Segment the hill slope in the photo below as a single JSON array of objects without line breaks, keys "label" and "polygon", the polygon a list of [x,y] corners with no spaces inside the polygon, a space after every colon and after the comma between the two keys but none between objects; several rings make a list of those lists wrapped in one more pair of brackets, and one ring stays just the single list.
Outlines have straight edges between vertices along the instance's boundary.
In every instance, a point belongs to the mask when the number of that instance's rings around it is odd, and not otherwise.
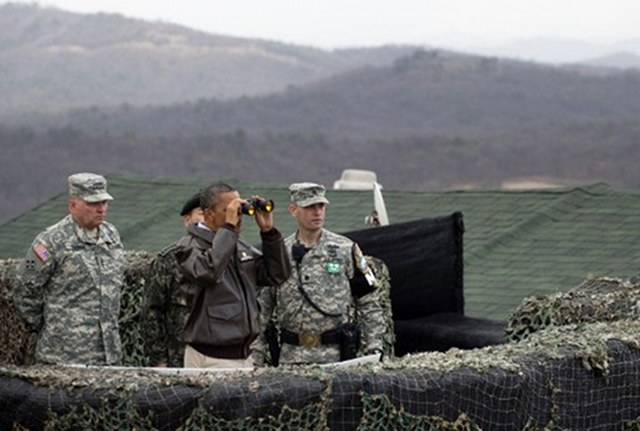
[{"label": "hill slope", "polygon": [[0,62],[2,69],[0,115],[40,110],[52,111],[83,106],[167,104],[202,98],[226,99],[246,95],[264,94],[285,89],[289,85],[298,85],[368,64],[376,65],[387,64],[400,55],[410,51],[410,47],[382,47],[377,49],[328,51],[261,40],[230,37],[195,31],[173,24],[130,19],[116,14],[78,14],[30,5],[7,4],[0,6]]},{"label": "hill slope", "polygon": [[419,50],[410,55],[396,60],[392,66],[362,68],[273,95],[228,101],[208,100],[158,108],[134,108],[78,110],[63,116],[39,120],[49,126],[64,124],[90,131],[127,132],[160,136],[207,134],[240,130],[250,133],[274,132],[279,133],[322,133],[327,135],[365,139],[377,139],[436,134],[472,137],[556,124],[610,120],[634,120],[640,118],[640,72],[611,73],[601,76],[533,64],[478,57],[466,57]]}]

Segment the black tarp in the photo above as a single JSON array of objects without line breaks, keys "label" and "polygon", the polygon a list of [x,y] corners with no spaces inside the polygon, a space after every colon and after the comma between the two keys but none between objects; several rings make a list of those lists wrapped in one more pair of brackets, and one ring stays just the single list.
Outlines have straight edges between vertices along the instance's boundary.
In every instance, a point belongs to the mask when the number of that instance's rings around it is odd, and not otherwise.
[{"label": "black tarp", "polygon": [[382,259],[388,267],[391,279],[391,299],[396,338],[395,352],[398,357],[410,352],[432,351],[445,351],[452,347],[471,348],[503,343],[506,323],[464,316],[463,265],[463,240],[464,226],[462,212],[455,212],[449,215],[348,232],[344,234],[360,245],[364,253]]},{"label": "black tarp", "polygon": [[394,320],[405,320],[425,317],[436,313],[447,312],[464,313],[463,275],[463,216],[461,212],[456,212],[451,215],[424,219],[349,232],[344,234],[358,243],[365,254],[372,255],[384,261],[388,268],[391,278],[391,297]]}]

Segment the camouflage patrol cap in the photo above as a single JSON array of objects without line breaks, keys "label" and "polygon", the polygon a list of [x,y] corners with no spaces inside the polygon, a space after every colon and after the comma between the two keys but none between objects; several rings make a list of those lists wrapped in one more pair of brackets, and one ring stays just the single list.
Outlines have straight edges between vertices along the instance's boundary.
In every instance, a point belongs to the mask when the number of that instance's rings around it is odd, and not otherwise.
[{"label": "camouflage patrol cap", "polygon": [[69,190],[69,195],[72,196],[78,197],[86,202],[91,203],[99,202],[114,199],[107,191],[107,181],[103,176],[91,173],[78,173],[68,176]]},{"label": "camouflage patrol cap", "polygon": [[324,186],[319,184],[307,182],[295,183],[289,186],[290,198],[292,202],[302,207],[310,206],[319,203],[323,203],[328,204],[329,202],[325,195],[326,190]]}]

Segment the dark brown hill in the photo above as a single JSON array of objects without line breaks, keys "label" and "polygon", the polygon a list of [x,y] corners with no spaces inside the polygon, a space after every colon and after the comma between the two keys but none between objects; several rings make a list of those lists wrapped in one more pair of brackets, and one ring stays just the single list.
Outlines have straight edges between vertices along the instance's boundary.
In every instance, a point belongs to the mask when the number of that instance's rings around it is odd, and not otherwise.
[{"label": "dark brown hill", "polygon": [[51,126],[67,125],[90,132],[133,133],[156,136],[201,135],[242,131],[250,135],[265,133],[319,133],[333,137],[374,140],[400,138],[410,136],[440,135],[472,138],[503,133],[512,133],[527,128],[538,127],[542,130],[552,124],[583,123],[620,120],[635,120],[640,118],[640,71],[613,73],[601,76],[535,64],[477,57],[461,56],[419,50],[399,59],[391,66],[362,68],[274,95],[225,101],[201,99],[197,102],[156,108],[134,108],[77,110],[63,116],[42,119],[42,123]]},{"label": "dark brown hill", "polygon": [[283,90],[290,85],[299,85],[369,64],[374,65],[389,64],[397,57],[411,51],[409,47],[382,47],[374,49],[329,51],[262,40],[214,35],[163,22],[149,22],[127,18],[117,14],[77,14],[49,8],[11,3],[0,6],[0,63],[2,67],[0,115],[34,111],[55,111],[67,108],[129,104],[138,105],[168,104],[203,98],[227,99],[244,95],[250,96]]}]

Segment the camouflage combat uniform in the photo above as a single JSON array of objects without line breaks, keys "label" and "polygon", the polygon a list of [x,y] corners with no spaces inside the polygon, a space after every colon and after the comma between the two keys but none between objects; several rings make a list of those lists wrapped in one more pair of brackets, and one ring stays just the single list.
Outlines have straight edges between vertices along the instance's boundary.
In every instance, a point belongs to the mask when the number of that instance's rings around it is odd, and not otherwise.
[{"label": "camouflage combat uniform", "polygon": [[118,231],[114,226],[106,222],[99,226],[99,239],[93,237],[68,216],[38,235],[18,268],[17,282],[13,295],[14,305],[29,327],[38,333],[35,357],[37,362],[46,363],[102,364],[115,364],[121,361],[122,352],[118,322],[120,303],[120,290],[123,282],[124,254]]},{"label": "camouflage combat uniform", "polygon": [[145,311],[146,349],[149,356],[151,365],[165,364],[171,367],[183,367],[185,345],[183,335],[183,330],[189,314],[185,293],[180,289],[181,271],[174,253],[178,245],[174,244],[167,247],[158,254],[151,263],[151,278],[149,286],[145,291]]},{"label": "camouflage combat uniform", "polygon": [[[317,334],[335,329],[345,324],[356,321],[361,327],[361,351],[365,352],[376,349],[382,351],[383,347],[383,334],[385,326],[383,311],[380,305],[378,289],[356,299],[352,294],[349,281],[355,276],[356,266],[365,262],[359,247],[348,238],[323,229],[318,243],[306,252],[300,263],[299,272],[292,255],[292,246],[296,241],[296,233],[286,238],[285,243],[292,265],[292,276],[283,284],[276,287],[264,287],[259,295],[263,316],[263,323],[274,317],[281,331],[285,329],[297,334],[310,333]],[[341,359],[339,345],[331,344],[310,347],[281,343],[280,364],[337,362]],[[264,333],[254,349],[264,352],[268,352]],[[323,313],[310,304],[298,288],[300,281],[309,298]]]},{"label": "camouflage combat uniform", "polygon": [[378,284],[378,295],[380,304],[382,308],[385,322],[383,336],[383,356],[386,358],[392,358],[395,354],[394,348],[395,342],[395,330],[393,318],[392,306],[390,293],[391,285],[391,279],[388,267],[381,259],[371,256],[364,256],[370,268],[372,269]]}]

